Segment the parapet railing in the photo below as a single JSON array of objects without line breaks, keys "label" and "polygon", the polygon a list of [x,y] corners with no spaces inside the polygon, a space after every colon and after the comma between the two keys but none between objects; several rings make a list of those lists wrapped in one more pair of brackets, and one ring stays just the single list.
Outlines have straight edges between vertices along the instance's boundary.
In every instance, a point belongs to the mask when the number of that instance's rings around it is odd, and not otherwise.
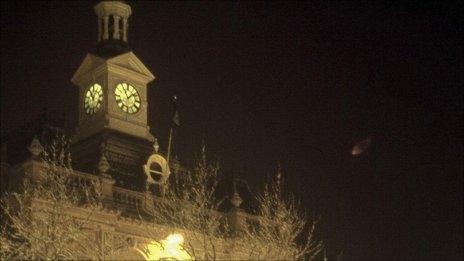
[{"label": "parapet railing", "polygon": [[114,202],[121,205],[135,209],[137,209],[141,208],[146,198],[146,194],[141,192],[129,190],[121,187],[113,186],[113,193],[112,197]]},{"label": "parapet railing", "polygon": [[[108,175],[97,175],[70,169],[64,167],[54,166],[56,171],[68,172],[73,182],[77,182],[77,184],[83,184],[93,186],[99,186],[100,194],[102,198],[102,203],[111,209],[118,210],[125,212],[139,213],[143,212],[148,214],[155,210],[155,204],[159,204],[163,202],[168,203],[165,198],[159,197],[147,192],[136,191],[120,187],[115,185],[115,181]],[[257,217],[245,212],[238,208],[236,208],[226,213],[222,212],[218,212],[211,210],[211,215],[223,215],[230,221],[232,226],[238,228],[248,221],[255,222],[257,221]],[[34,179],[40,179],[46,174],[47,164],[43,162],[35,160],[27,162],[21,166],[19,171],[30,173],[30,177]],[[189,207],[186,201],[187,205],[184,207]]]},{"label": "parapet railing", "polygon": [[70,172],[71,176],[72,179],[78,182],[80,183],[78,184],[89,184],[90,181],[90,184],[98,184],[100,181],[98,176],[75,170],[71,170]]},{"label": "parapet railing", "polygon": [[[102,196],[104,201],[112,203],[112,205],[117,208],[122,208],[126,210],[132,211],[136,211],[144,208],[148,204],[153,204],[153,201],[147,202],[148,199],[145,193],[124,188],[116,186],[114,184],[109,177],[103,178],[111,181],[109,182],[102,182],[102,176],[95,175],[78,171],[72,171],[71,174],[80,184],[92,184],[101,186],[102,192]],[[106,188],[103,186],[107,186]]]}]

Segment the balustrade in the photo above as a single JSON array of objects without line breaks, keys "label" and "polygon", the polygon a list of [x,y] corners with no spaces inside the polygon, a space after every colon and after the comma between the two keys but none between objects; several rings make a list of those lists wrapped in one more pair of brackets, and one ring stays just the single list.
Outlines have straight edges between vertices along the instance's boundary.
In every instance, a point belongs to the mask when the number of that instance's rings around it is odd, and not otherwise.
[{"label": "balustrade", "polygon": [[139,192],[133,191],[118,187],[113,187],[113,199],[115,203],[122,204],[132,208],[137,209],[141,207],[145,198],[145,194]]}]

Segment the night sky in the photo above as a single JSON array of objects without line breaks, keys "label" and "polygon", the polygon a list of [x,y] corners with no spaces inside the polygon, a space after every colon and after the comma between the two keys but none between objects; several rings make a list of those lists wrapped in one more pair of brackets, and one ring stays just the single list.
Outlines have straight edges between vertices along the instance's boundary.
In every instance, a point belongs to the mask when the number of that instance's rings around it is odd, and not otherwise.
[{"label": "night sky", "polygon": [[[247,179],[252,187],[259,187],[281,164],[288,190],[297,194],[310,212],[321,218],[319,233],[326,243],[328,256],[333,257],[342,250],[344,259],[463,259],[463,150],[462,131],[464,54],[462,40],[457,36],[464,35],[462,3],[438,1],[382,2],[378,1],[262,2],[130,2],[133,11],[129,28],[129,42],[133,51],[157,78],[150,86],[150,120],[153,132],[162,147],[166,147],[171,111],[170,96],[178,94],[181,125],[176,140],[176,154],[187,164],[200,149],[203,139],[209,153],[217,157],[224,172]],[[96,49],[97,21],[92,9],[96,2],[1,1],[1,125],[2,134],[38,117],[45,109],[56,116],[65,115],[71,123],[76,120],[77,88],[71,84],[70,79],[88,52]],[[352,146],[369,136],[372,145],[363,153],[355,157],[351,155]]]}]

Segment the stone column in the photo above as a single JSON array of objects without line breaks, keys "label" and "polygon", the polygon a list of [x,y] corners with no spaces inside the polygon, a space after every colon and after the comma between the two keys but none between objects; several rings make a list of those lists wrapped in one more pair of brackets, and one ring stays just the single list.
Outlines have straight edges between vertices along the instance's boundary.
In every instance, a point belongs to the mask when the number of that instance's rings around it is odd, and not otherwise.
[{"label": "stone column", "polygon": [[127,19],[125,16],[123,19],[123,41],[126,42],[127,42],[127,28],[128,26]]},{"label": "stone column", "polygon": [[233,195],[230,199],[230,201],[233,206],[233,207],[229,213],[228,212],[229,223],[233,232],[235,236],[239,236],[242,232],[244,228],[246,221],[246,214],[240,207],[243,201],[239,194],[236,190],[235,185],[235,181],[234,183],[234,191],[235,191]]},{"label": "stone column", "polygon": [[100,42],[102,37],[102,30],[101,26],[102,28],[102,22],[100,17],[98,20],[97,18],[98,22],[98,36],[97,41]]},{"label": "stone column", "polygon": [[101,194],[103,198],[103,201],[107,203],[113,201],[113,186],[115,183],[115,181],[108,173],[110,166],[106,158],[103,152],[97,167],[100,174],[101,190]]},{"label": "stone column", "polygon": [[153,194],[149,191],[145,191],[145,196],[143,200],[142,207],[143,210],[148,213],[153,213],[154,209],[154,198]]},{"label": "stone column", "polygon": [[108,16],[104,16],[103,19],[103,23],[104,21],[103,26],[103,40],[108,40],[109,36],[108,29],[108,24],[109,18]]},{"label": "stone column", "polygon": [[120,39],[119,24],[120,17],[115,15],[113,16],[114,24],[113,39]]},{"label": "stone column", "polygon": [[246,223],[247,215],[242,209],[238,208],[233,208],[228,214],[227,218],[231,229],[233,234],[233,236],[238,237],[243,233],[244,229],[246,229]]},{"label": "stone column", "polygon": [[113,185],[115,184],[115,180],[110,177],[106,176],[102,176],[101,178],[100,176],[101,187],[103,200],[105,203],[109,203],[113,201]]}]

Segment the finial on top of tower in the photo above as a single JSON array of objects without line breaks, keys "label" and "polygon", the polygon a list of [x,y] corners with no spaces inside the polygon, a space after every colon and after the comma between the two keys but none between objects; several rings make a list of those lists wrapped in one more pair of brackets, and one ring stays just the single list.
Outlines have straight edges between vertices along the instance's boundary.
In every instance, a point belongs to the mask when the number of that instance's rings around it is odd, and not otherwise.
[{"label": "finial on top of tower", "polygon": [[104,154],[105,153],[102,153],[99,161],[97,166],[99,173],[103,176],[107,176],[109,175],[108,172],[110,169],[110,165]]},{"label": "finial on top of tower", "polygon": [[128,20],[132,12],[131,7],[124,1],[101,1],[93,8],[98,18],[98,36],[97,53],[100,55],[109,57],[121,54],[129,51],[128,43]]},{"label": "finial on top of tower", "polygon": [[155,154],[157,154],[159,149],[159,145],[156,137],[153,145],[154,153]]},{"label": "finial on top of tower", "polygon": [[32,140],[30,145],[28,148],[28,149],[31,154],[33,159],[39,159],[40,155],[44,152],[44,148],[41,144],[37,136],[34,136],[33,140]]},{"label": "finial on top of tower", "polygon": [[230,197],[230,201],[235,208],[239,208],[243,201],[241,197],[236,188],[236,183],[234,179],[233,184],[233,194],[231,198]]}]

